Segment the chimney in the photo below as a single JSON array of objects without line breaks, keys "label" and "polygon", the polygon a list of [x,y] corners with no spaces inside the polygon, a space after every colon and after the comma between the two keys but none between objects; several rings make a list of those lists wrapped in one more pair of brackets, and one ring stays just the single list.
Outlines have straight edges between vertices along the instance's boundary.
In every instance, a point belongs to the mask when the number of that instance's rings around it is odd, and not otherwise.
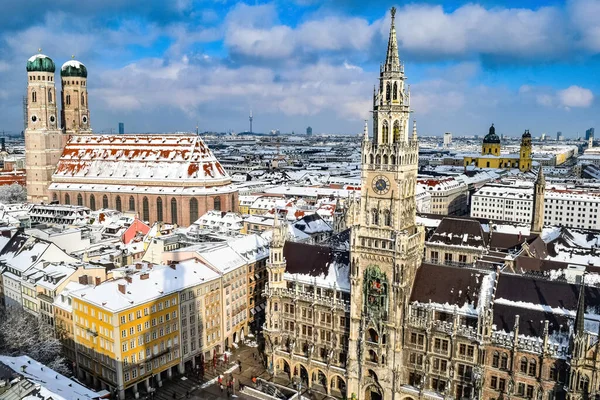
[{"label": "chimney", "polygon": [[174,262],[171,262],[169,266],[174,270],[176,270],[176,265],[178,265]]},{"label": "chimney", "polygon": [[78,278],[78,280],[79,284],[86,285],[88,282],[87,275],[83,275]]},{"label": "chimney", "polygon": [[127,293],[126,292],[126,288],[125,284],[118,284],[118,290],[123,294]]},{"label": "chimney", "polygon": [[141,270],[142,268],[142,263],[137,262],[135,266],[137,270]]},{"label": "chimney", "polygon": [[128,283],[132,283],[132,279],[131,276],[126,276],[125,278]]},{"label": "chimney", "polygon": [[147,273],[142,274],[140,276],[140,280],[145,280],[149,279],[149,274]]},{"label": "chimney", "polygon": [[95,277],[95,283],[96,287],[98,284],[99,286],[101,282],[101,278],[99,277]]},{"label": "chimney", "polygon": [[148,269],[152,269],[154,264],[152,263],[147,263],[147,267]]}]

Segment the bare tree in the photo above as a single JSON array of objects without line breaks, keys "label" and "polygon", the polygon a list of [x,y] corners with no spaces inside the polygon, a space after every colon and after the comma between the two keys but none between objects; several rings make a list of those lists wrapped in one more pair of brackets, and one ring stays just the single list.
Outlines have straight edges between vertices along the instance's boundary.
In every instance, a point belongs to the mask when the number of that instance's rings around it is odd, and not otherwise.
[{"label": "bare tree", "polygon": [[27,195],[24,187],[17,183],[12,183],[14,184],[0,186],[0,203],[8,204],[25,202],[27,199]]},{"label": "bare tree", "polygon": [[53,328],[40,319],[30,315],[19,307],[9,307],[0,314],[0,354],[14,356],[27,355],[39,362],[64,375],[69,375],[70,372],[66,366],[67,364],[66,360],[62,354],[62,346],[60,342],[54,335]]}]

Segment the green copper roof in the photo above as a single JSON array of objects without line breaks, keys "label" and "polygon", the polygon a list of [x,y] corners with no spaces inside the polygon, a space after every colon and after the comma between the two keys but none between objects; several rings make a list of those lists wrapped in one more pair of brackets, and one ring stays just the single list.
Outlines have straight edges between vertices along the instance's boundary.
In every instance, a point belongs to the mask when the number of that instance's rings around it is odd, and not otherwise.
[{"label": "green copper roof", "polygon": [[26,67],[28,72],[48,72],[55,73],[55,65],[52,59],[45,55],[41,54],[36,54],[28,59],[27,65]]},{"label": "green copper roof", "polygon": [[84,64],[76,60],[68,60],[61,68],[61,77],[82,77],[87,78],[87,70]]}]

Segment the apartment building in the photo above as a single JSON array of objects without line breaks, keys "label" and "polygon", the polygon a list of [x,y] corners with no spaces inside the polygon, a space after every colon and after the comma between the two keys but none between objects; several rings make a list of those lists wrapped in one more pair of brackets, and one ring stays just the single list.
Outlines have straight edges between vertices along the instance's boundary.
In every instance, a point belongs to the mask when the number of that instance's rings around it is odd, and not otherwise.
[{"label": "apartment building", "polygon": [[[137,264],[135,272],[129,273],[123,277],[92,287],[70,292],[72,303],[77,372],[80,379],[92,386],[117,392],[121,399],[125,398],[125,391],[129,390],[133,396],[143,387],[145,393],[153,386],[162,386],[162,381],[171,376],[176,367],[180,373],[184,367],[182,355],[182,321],[180,305],[182,293],[188,293],[194,288],[196,294],[204,282],[216,278],[213,270],[195,261],[165,266],[158,266]],[[191,325],[197,326],[197,317],[191,323],[189,307],[186,311],[186,326],[185,333],[191,337]],[[185,301],[188,308],[190,299],[188,294]],[[186,339],[186,344],[191,345],[191,340]],[[204,325],[197,329],[204,332]]]}]

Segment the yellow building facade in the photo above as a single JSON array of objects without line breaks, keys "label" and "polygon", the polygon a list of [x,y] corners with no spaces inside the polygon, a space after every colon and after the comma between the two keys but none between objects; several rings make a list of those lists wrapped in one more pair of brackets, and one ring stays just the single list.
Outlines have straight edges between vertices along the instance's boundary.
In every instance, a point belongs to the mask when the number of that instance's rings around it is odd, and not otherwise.
[{"label": "yellow building facade", "polygon": [[531,135],[527,129],[522,136],[519,154],[501,154],[501,142],[499,136],[496,134],[494,125],[492,124],[487,135],[483,139],[481,155],[464,156],[464,166],[475,166],[479,168],[508,169],[518,169],[523,172],[530,170],[532,165],[531,146]]},{"label": "yellow building facade", "polygon": [[[152,392],[152,388],[161,387],[164,380],[184,371],[184,360],[182,356],[182,348],[186,349],[188,361],[214,341],[205,339],[222,325],[220,310],[206,318],[204,314],[204,304],[219,309],[219,275],[203,264],[193,261],[167,266],[157,266],[137,264],[129,270],[118,271],[122,277],[99,285],[72,292],[73,335],[76,355],[75,364],[78,377],[92,387],[109,390],[123,400],[128,390],[129,396]],[[205,320],[219,319],[216,323],[212,322],[207,332]],[[185,314],[182,310],[181,299],[185,299]],[[185,339],[182,344],[183,331]]]}]

